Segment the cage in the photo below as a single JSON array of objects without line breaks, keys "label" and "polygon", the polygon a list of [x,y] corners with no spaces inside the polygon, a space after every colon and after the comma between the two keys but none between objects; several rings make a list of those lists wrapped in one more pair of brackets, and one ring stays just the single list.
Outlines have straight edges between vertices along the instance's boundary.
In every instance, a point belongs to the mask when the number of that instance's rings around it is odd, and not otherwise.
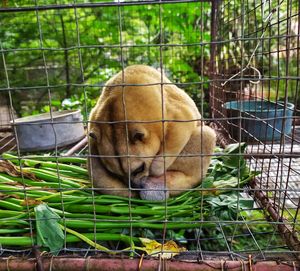
[{"label": "cage", "polygon": [[[0,24],[0,102],[10,121],[0,122],[0,270],[115,270],[299,270],[300,245],[299,240],[299,102],[300,6],[297,0],[256,0],[208,1],[203,0],[91,1],[25,1],[2,1]],[[154,67],[162,75],[158,83],[145,82],[141,86],[157,85],[161,91],[162,107],[164,100],[164,87],[174,84],[186,92],[194,101],[202,118],[184,119],[185,123],[206,123],[217,133],[217,146],[212,154],[178,154],[184,159],[211,156],[212,162],[207,174],[198,186],[181,191],[182,195],[167,199],[165,186],[162,200],[158,202],[144,201],[131,196],[125,197],[104,195],[89,181],[87,159],[96,158],[86,137],[73,143],[58,144],[58,125],[83,125],[89,136],[90,113],[107,81],[121,70],[122,107],[129,109],[124,103],[125,67],[136,64],[144,64]],[[19,128],[26,126],[40,128],[49,125],[54,148],[30,152],[22,149]],[[55,115],[58,110],[81,111],[82,118],[67,120],[56,119]],[[128,129],[131,120],[125,119],[124,159],[130,160]],[[40,122],[28,121],[18,126],[19,117],[44,114]],[[164,132],[166,123],[178,123],[178,120],[164,118],[163,112],[161,118],[150,122],[158,122]],[[133,193],[137,190],[131,183],[129,169],[127,189]],[[121,154],[114,153],[106,159],[123,158]],[[117,125],[112,121],[101,121],[103,125]],[[164,73],[173,83],[162,80]],[[169,155],[163,151],[164,164]],[[164,165],[164,186],[167,169]],[[67,136],[70,128],[63,128]],[[149,158],[144,152],[138,156]],[[165,134],[162,141],[165,149]],[[134,123],[145,123],[144,119]]]}]

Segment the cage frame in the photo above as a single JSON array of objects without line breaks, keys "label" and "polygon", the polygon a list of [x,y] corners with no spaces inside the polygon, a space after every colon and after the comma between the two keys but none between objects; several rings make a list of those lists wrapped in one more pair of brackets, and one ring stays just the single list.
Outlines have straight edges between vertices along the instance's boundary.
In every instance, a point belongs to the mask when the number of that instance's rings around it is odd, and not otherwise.
[{"label": "cage frame", "polygon": [[[218,22],[217,18],[221,1],[219,0],[167,0],[159,1],[152,0],[148,1],[116,2],[83,3],[83,4],[78,3],[74,4],[52,5],[35,6],[12,8],[6,8],[4,7],[0,8],[0,13],[13,12],[36,11],[58,9],[67,9],[88,8],[110,6],[117,6],[117,7],[133,5],[160,5],[174,3],[184,3],[207,2],[211,3],[211,35],[210,50],[211,56],[209,68],[210,80],[212,81],[216,80],[215,67],[218,41],[217,37],[218,27]],[[254,179],[250,185],[251,189],[248,191],[253,194],[255,199],[258,203],[267,213],[273,221],[278,223],[277,225],[278,231],[283,237],[289,247],[293,251],[300,251],[300,241],[295,231],[289,226],[287,222],[280,217],[280,211],[269,199],[260,188],[257,184],[260,180]],[[233,263],[220,261],[218,262],[219,268],[225,267],[230,268],[231,264],[241,266],[240,263]],[[220,144],[224,146],[229,143],[228,139],[221,133],[218,134]],[[296,265],[293,261],[292,264],[287,266],[283,264],[280,268],[287,267],[287,270],[295,270]],[[8,266],[9,259],[1,259],[0,264],[3,263]],[[32,261],[26,262],[31,266],[36,264],[38,262]],[[49,266],[52,260],[48,258],[45,266]],[[251,271],[251,256],[247,263]],[[215,264],[215,262],[204,263],[206,268],[211,264]],[[214,93],[214,85],[212,84],[209,91]],[[86,260],[83,258],[81,263],[86,267]],[[266,266],[275,264],[275,263],[271,263],[265,262]],[[214,101],[210,98],[210,104],[213,106]],[[14,89],[9,87],[4,89],[10,91]],[[40,255],[44,266],[44,257]],[[5,49],[1,48],[2,54],[5,52]],[[299,260],[300,254],[295,256]],[[172,261],[170,264],[172,269]],[[197,267],[201,268],[201,264]],[[277,263],[275,267],[279,267]],[[285,269],[277,269],[281,271]],[[120,261],[127,261],[123,259]],[[217,126],[214,127],[218,130]]]}]

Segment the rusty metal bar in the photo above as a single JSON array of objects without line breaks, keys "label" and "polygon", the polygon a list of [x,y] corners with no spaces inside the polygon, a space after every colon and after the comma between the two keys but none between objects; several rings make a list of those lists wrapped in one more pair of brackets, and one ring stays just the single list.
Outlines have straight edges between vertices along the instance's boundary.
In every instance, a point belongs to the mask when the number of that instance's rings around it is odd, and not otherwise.
[{"label": "rusty metal bar", "polygon": [[[249,256],[250,261],[227,261],[223,260],[213,261],[200,261],[199,263],[170,260],[156,260],[128,259],[112,258],[108,259],[87,257],[87,258],[55,257],[43,257],[42,262],[44,270],[63,271],[100,270],[104,271],[137,270],[141,270],[145,271],[150,270],[160,270],[179,271],[183,270],[188,271],[192,270],[213,271],[221,270],[236,271],[292,271],[299,270],[298,263],[294,262],[278,262],[274,261],[252,262]],[[9,258],[0,258],[0,271],[8,270],[21,271],[35,271],[37,263],[36,259],[30,257],[29,259],[8,257]]]},{"label": "rusty metal bar", "polygon": [[[300,251],[300,242],[299,237],[296,231],[294,231],[292,227],[288,225],[288,220],[284,219],[283,217],[279,216],[279,212],[276,206],[270,202],[269,198],[261,191],[259,189],[257,185],[256,184],[257,180],[253,180],[250,184],[251,188],[254,190],[249,192],[254,194],[254,198],[259,205],[268,213],[273,221],[280,222],[277,226],[279,232],[282,236],[289,248],[293,251]],[[294,256],[298,258],[299,259],[300,259],[300,255],[298,254]]]},{"label": "rusty metal bar", "polygon": [[217,45],[216,40],[217,42],[217,29],[218,31],[217,17],[219,5],[219,0],[214,0],[216,1],[212,1],[211,8],[211,30],[210,35],[211,33],[210,54],[210,64],[209,71],[210,81],[208,97],[209,100],[209,104],[212,110],[210,112],[210,116],[214,118],[214,111],[215,107],[214,104],[214,100],[213,98],[215,97],[214,92],[214,88],[215,88],[214,84],[215,72],[216,74],[215,67],[215,61]]},{"label": "rusty metal bar", "polygon": [[[251,189],[249,192],[253,194],[255,200],[267,213],[274,222],[282,222],[277,224],[278,231],[281,235],[289,248],[293,251],[300,252],[300,242],[299,237],[296,231],[288,224],[288,220],[284,219],[284,218],[279,216],[279,211],[277,207],[272,203],[264,192],[260,188],[257,184],[260,181],[255,178],[250,184]],[[226,137],[221,134],[218,134],[218,141],[223,148],[230,143]],[[298,252],[295,256],[300,261],[300,256]],[[247,154],[250,155],[252,154]]]}]

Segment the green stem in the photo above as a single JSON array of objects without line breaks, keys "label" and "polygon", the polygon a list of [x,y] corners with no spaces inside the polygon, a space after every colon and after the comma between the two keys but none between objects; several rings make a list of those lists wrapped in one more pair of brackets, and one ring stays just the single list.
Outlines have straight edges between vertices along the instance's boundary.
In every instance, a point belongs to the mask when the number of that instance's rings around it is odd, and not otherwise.
[{"label": "green stem", "polygon": [[[90,239],[95,239],[99,241],[121,241],[128,245],[132,244],[130,242],[131,238],[128,236],[122,234],[100,233],[82,233],[81,234]],[[36,243],[35,238],[33,240],[31,237],[23,236],[8,237],[4,236],[0,236],[0,244],[3,246],[15,246],[26,247],[31,246],[31,245]],[[73,243],[81,241],[81,239],[77,236],[69,234],[67,234],[66,237],[66,242],[69,243]],[[139,243],[140,242],[139,238],[134,237],[131,239],[135,242]]]},{"label": "green stem", "polygon": [[85,164],[87,163],[87,159],[85,158],[77,157],[71,156],[73,157],[59,157],[35,155],[28,155],[30,156],[25,156],[22,158],[27,159],[42,161],[58,162],[63,163],[70,163],[81,164]]},{"label": "green stem", "polygon": [[10,210],[17,211],[21,211],[25,208],[21,206],[10,202],[4,200],[0,200],[0,207],[3,208]]},{"label": "green stem", "polygon": [[0,219],[2,218],[7,219],[8,217],[12,217],[17,216],[22,214],[24,213],[20,211],[8,210],[1,210],[0,208]]},{"label": "green stem", "polygon": [[60,170],[60,169],[64,170],[68,170],[74,172],[80,173],[81,174],[88,175],[88,171],[85,169],[84,168],[73,165],[69,165],[60,163],[49,162],[45,161],[39,161],[28,159],[20,159],[16,156],[6,153],[2,154],[3,158],[8,159],[12,162],[18,165],[21,163],[25,164],[26,166],[33,167],[45,167],[52,168]]},{"label": "green stem", "polygon": [[58,177],[57,173],[50,172],[42,169],[30,168],[26,168],[26,172],[27,171],[34,174],[34,175],[40,179],[45,180],[43,181],[55,182],[59,184],[61,183],[69,185],[74,188],[78,188],[82,187],[81,185],[68,179],[65,179],[61,177]]},{"label": "green stem", "polygon": [[160,222],[158,223],[136,222],[121,222],[117,223],[111,222],[97,222],[78,220],[71,220],[71,219],[65,221],[66,226],[71,228],[84,229],[91,229],[95,227],[99,229],[106,229],[127,228],[131,228],[129,227],[137,228],[141,228],[156,229],[163,230],[164,228],[169,229],[189,229],[202,227],[209,228],[215,228],[216,224],[214,223],[205,222],[201,223],[200,222],[194,223],[187,223],[169,222],[165,224]]}]

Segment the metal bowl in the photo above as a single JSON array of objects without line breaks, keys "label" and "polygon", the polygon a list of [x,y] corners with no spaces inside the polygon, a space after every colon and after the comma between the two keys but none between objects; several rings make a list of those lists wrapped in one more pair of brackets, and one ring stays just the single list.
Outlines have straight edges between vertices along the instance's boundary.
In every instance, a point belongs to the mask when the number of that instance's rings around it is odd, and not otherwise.
[{"label": "metal bowl", "polygon": [[56,146],[61,147],[77,142],[85,136],[82,116],[79,110],[67,110],[61,111],[52,112],[52,119],[50,113],[47,113],[19,118],[11,121],[16,135],[17,143],[21,151],[38,151],[55,149]]}]

